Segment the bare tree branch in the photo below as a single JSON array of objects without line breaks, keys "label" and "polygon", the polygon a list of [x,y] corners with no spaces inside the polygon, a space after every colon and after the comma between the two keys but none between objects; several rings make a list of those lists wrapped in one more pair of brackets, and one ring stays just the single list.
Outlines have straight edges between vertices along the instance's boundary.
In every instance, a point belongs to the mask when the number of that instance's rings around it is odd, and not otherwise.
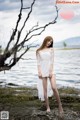
[{"label": "bare tree branch", "polygon": [[32,31],[34,28],[39,26],[37,21],[37,24],[32,27],[29,31]]},{"label": "bare tree branch", "polygon": [[[30,7],[24,7],[23,4],[23,0],[21,0],[21,5],[20,10],[16,24],[14,29],[13,30],[12,34],[10,38],[9,42],[8,42],[3,54],[1,55],[0,56],[0,71],[9,70],[21,59],[24,59],[22,58],[27,51],[33,46],[30,46],[34,43],[32,42],[31,44],[27,45],[26,46],[27,41],[31,40],[33,37],[37,36],[42,34],[48,26],[56,23],[58,21],[56,21],[58,17],[58,12],[59,10],[56,4],[55,7],[56,11],[56,15],[55,19],[42,26],[39,26],[39,25],[38,21],[37,24],[33,26],[32,27],[26,34],[22,40],[21,42],[20,39],[23,29],[24,31],[25,26],[27,23],[27,22],[30,18],[31,14],[33,10],[33,7],[36,1],[37,0],[33,0],[33,2],[32,2]],[[29,11],[24,21],[20,30],[18,30],[19,24],[20,26],[20,20],[21,22],[23,10],[27,9],[25,10],[29,9]],[[11,44],[13,40],[15,40],[15,44],[11,47]],[[10,58],[9,63],[6,64],[6,60],[9,58]],[[21,52],[19,56],[18,57],[18,52],[19,52],[22,51],[22,54]],[[16,37],[16,41],[15,39]]]},{"label": "bare tree branch", "polygon": [[30,8],[31,8],[27,16],[21,29],[20,32],[22,32],[22,31],[25,26],[25,25],[31,14],[33,9],[33,5],[34,5],[36,0],[33,0],[33,1]]},{"label": "bare tree branch", "polygon": [[9,41],[6,48],[4,52],[8,51],[9,46],[12,41],[12,39],[13,41],[16,34],[18,26],[22,16],[22,12],[23,4],[23,0],[21,0],[21,6],[19,16],[18,14],[18,19],[16,23],[15,29],[14,29]]}]

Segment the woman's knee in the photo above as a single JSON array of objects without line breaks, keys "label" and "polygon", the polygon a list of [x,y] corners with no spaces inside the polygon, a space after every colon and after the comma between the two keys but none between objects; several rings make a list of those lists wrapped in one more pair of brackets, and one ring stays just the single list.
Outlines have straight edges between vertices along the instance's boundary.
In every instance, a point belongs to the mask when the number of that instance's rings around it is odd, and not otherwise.
[{"label": "woman's knee", "polygon": [[55,93],[57,90],[57,88],[56,87],[52,87],[52,89]]}]

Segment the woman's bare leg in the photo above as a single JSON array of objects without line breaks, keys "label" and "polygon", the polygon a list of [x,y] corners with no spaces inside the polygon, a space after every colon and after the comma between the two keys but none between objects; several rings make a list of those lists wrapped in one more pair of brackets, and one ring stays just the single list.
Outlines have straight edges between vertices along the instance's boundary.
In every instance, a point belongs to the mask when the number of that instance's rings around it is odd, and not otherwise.
[{"label": "woman's bare leg", "polygon": [[58,103],[59,107],[59,111],[60,113],[64,111],[63,110],[61,102],[57,88],[56,83],[55,76],[54,73],[50,79],[52,89]]},{"label": "woman's bare leg", "polygon": [[48,112],[50,112],[49,99],[48,101],[47,94],[47,77],[44,77],[43,79],[42,77],[43,85],[44,97],[46,105],[47,111]]}]

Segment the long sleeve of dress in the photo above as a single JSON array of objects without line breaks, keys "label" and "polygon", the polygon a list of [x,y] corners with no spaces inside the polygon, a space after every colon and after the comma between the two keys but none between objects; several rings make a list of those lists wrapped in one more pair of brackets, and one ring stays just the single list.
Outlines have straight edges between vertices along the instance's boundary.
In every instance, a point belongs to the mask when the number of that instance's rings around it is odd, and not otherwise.
[{"label": "long sleeve of dress", "polygon": [[54,49],[52,47],[51,52],[51,60],[50,58],[51,62],[50,62],[52,66],[54,63]]},{"label": "long sleeve of dress", "polygon": [[50,72],[53,72],[54,66],[53,68],[54,64],[53,66],[54,62],[54,50],[55,49],[51,48],[51,52],[50,61]]},{"label": "long sleeve of dress", "polygon": [[40,56],[39,51],[36,55],[37,61],[37,65],[40,65]]}]

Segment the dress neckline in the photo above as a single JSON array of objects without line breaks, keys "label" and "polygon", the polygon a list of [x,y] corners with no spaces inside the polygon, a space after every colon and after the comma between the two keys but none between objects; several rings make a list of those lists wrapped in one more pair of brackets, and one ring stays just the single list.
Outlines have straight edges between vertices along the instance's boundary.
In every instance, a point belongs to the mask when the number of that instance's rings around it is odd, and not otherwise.
[{"label": "dress neckline", "polygon": [[41,52],[47,51],[51,51],[51,49],[49,48],[46,50],[40,50],[40,52],[43,51]]}]

